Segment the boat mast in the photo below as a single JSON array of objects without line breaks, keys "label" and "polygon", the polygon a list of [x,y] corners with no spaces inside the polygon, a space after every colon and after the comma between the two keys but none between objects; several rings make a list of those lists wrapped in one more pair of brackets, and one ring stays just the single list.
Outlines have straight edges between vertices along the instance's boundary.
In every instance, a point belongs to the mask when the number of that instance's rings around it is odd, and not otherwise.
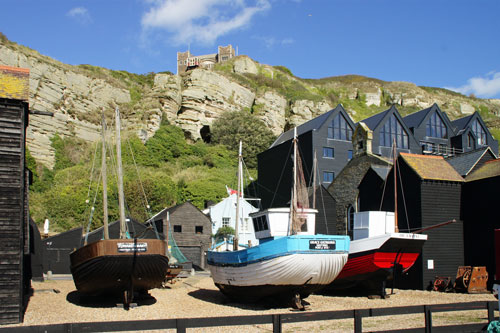
[{"label": "boat mast", "polygon": [[313,206],[312,208],[316,209],[316,194],[317,170],[317,159],[316,150],[314,151],[313,170]]},{"label": "boat mast", "polygon": [[393,161],[394,181],[394,207],[395,227],[395,232],[399,232],[398,225],[398,215],[397,194],[397,159],[396,140],[394,137],[393,142]]},{"label": "boat mast", "polygon": [[103,108],[102,117],[102,174],[103,198],[103,219],[104,239],[109,239],[108,215],[107,189],[107,179],[106,156],[106,152],[105,131],[106,129],[104,113],[104,109]]},{"label": "boat mast", "polygon": [[239,143],[238,166],[238,177],[237,192],[236,211],[235,232],[235,236],[233,240],[233,250],[236,251],[238,250],[239,238],[239,222],[240,216],[239,218],[240,212],[240,194],[242,190],[242,143],[241,139]]},{"label": "boat mast", "polygon": [[297,190],[296,186],[297,178],[297,130],[295,126],[294,130],[293,149],[293,168],[292,191],[292,197],[289,218],[289,231],[290,229],[292,234],[296,234],[295,233],[293,229],[293,224],[295,217],[295,212],[297,205]]},{"label": "boat mast", "polygon": [[126,239],[126,225],[125,216],[124,201],[123,178],[122,166],[121,151],[121,146],[120,123],[120,119],[119,110],[116,106],[115,113],[116,132],[116,136],[117,144],[116,142],[117,158],[117,162],[118,184],[119,204],[120,222],[120,239]]}]

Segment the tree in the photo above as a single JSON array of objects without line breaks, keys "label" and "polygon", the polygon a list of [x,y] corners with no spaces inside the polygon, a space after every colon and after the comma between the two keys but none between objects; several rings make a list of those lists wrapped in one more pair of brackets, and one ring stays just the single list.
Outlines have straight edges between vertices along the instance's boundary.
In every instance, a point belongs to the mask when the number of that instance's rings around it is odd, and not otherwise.
[{"label": "tree", "polygon": [[211,143],[222,144],[226,146],[231,150],[237,152],[240,139],[243,143],[243,154],[245,162],[249,168],[255,168],[257,165],[257,154],[265,150],[271,145],[275,138],[271,130],[267,128],[263,121],[249,113],[244,111],[236,111],[225,113],[213,123],[211,137]]},{"label": "tree", "polygon": [[227,236],[235,235],[235,231],[232,227],[228,226],[225,226],[218,229],[214,237],[216,242],[221,241],[225,238],[229,237]]}]

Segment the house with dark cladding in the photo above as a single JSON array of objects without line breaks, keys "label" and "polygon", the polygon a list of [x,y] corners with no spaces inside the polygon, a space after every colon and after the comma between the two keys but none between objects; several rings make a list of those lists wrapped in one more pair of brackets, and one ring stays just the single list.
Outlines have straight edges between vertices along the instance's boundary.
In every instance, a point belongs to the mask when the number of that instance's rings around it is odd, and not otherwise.
[{"label": "house with dark cladding", "polygon": [[[301,157],[306,181],[312,179],[314,155],[317,157],[317,174],[319,178],[318,183],[328,186],[352,157],[352,134],[355,126],[350,117],[341,105],[297,127],[298,144]],[[292,161],[291,157],[294,128],[280,135],[269,149],[258,155],[258,180],[263,208],[283,206],[289,202],[292,177]]]},{"label": "house with dark cladding", "polygon": [[446,159],[449,164],[463,177],[465,177],[479,168],[485,163],[492,160],[496,159],[497,157],[493,152],[489,146],[485,146],[475,150],[470,151],[450,157]]},{"label": "house with dark cladding", "polygon": [[395,106],[391,106],[389,109],[361,121],[363,123],[373,132],[372,148],[371,153],[384,157],[389,158],[393,155],[392,150],[393,142],[396,142],[397,153],[401,152],[418,154],[422,153],[421,147],[412,132],[406,124]]},{"label": "house with dark cladding", "polygon": [[479,148],[489,146],[495,155],[498,156],[498,141],[494,139],[479,113],[476,111],[471,115],[452,121],[451,123],[455,131],[455,136],[451,138],[451,145],[456,148],[466,152],[475,150]]},{"label": "house with dark cladding", "polygon": [[488,287],[490,290],[494,281],[500,279],[500,277],[495,275],[495,240],[494,236],[495,230],[500,228],[500,220],[498,214],[500,183],[500,158],[486,162],[480,167],[466,177],[462,192],[462,218],[464,222],[464,233],[465,265],[478,266],[486,266],[489,275],[488,282]]},{"label": "house with dark cladding", "polygon": [[[397,203],[398,227],[401,232],[415,231],[453,220],[456,222],[422,232],[428,235],[428,239],[424,244],[421,254],[413,266],[403,280],[399,281],[397,288],[425,289],[429,287],[437,276],[455,278],[458,267],[464,265],[464,232],[460,212],[462,186],[464,182],[463,178],[450,166],[442,156],[422,155],[401,153],[397,160]],[[381,211],[394,211],[394,168],[388,173]],[[369,201],[371,197],[365,193],[360,201]],[[380,205],[378,200],[371,205]],[[374,200],[380,196],[373,196]]]},{"label": "house with dark cladding", "polygon": [[403,118],[403,120],[413,134],[419,145],[422,149],[422,154],[428,154],[448,156],[453,156],[458,153],[462,152],[463,150],[455,151],[456,147],[452,147],[450,139],[455,136],[455,130],[447,115],[439,108],[437,104],[434,104],[430,107],[425,109],[411,114]]},{"label": "house with dark cladding", "polygon": [[359,202],[358,197],[359,195],[358,186],[368,170],[372,169],[385,174],[392,165],[390,160],[372,153],[373,132],[362,122],[359,122],[355,130],[353,136],[354,156],[347,164],[329,186],[328,191],[332,196],[335,201],[335,227],[332,234],[348,235],[352,236],[354,219],[353,214],[359,210]]}]

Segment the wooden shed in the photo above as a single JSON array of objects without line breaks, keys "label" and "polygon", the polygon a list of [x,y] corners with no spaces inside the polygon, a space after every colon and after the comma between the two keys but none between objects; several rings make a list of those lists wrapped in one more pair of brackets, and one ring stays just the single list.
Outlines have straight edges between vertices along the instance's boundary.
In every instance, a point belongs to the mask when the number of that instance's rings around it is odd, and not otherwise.
[{"label": "wooden shed", "polygon": [[30,250],[29,244],[28,184],[29,180],[28,173],[25,169],[25,140],[29,111],[28,101],[29,89],[29,70],[4,66],[0,66],[0,324],[17,323],[22,322],[25,305],[24,300],[30,286],[31,272],[28,259]]},{"label": "wooden shed", "polygon": [[47,238],[42,240],[43,248],[44,246],[43,267],[44,273],[52,272],[54,274],[71,274],[70,265],[69,254],[73,251],[81,246],[82,242],[82,236],[83,228],[79,227]]},{"label": "wooden shed", "polygon": [[494,230],[500,228],[500,218],[498,212],[498,208],[500,201],[500,159],[496,159],[485,163],[475,171],[467,176],[462,193],[462,216],[464,223],[465,264],[473,266],[486,266],[489,275],[488,286],[491,289],[494,280],[499,280],[500,276],[495,276],[495,249]]},{"label": "wooden shed", "polygon": [[[442,156],[421,155],[401,153],[396,163],[399,168],[397,185],[398,189],[398,225],[400,231],[414,231],[432,226],[455,219],[457,222],[423,232],[429,236],[423,247],[422,254],[398,287],[402,287],[414,289],[426,289],[438,277],[446,277],[455,278],[458,267],[464,265],[464,255],[463,224],[460,218],[461,191],[464,180],[446,161]],[[394,211],[394,195],[393,168],[388,175],[382,210],[387,211]]]},{"label": "wooden shed", "polygon": [[205,269],[205,253],[211,245],[211,238],[212,224],[210,218],[202,212],[189,201],[163,210],[151,218],[148,222],[152,222],[156,225],[158,232],[163,233],[163,219],[169,216],[170,229],[178,248],[182,253],[193,265],[196,269]]}]

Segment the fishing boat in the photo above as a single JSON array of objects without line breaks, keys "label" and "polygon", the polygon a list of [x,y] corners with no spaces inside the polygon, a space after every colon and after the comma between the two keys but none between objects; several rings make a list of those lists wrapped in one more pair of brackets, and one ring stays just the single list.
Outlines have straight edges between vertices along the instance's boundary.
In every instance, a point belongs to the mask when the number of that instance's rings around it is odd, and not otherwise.
[{"label": "fishing boat", "polygon": [[104,239],[92,242],[70,253],[71,270],[76,288],[80,293],[94,295],[111,293],[123,295],[124,304],[128,305],[132,302],[134,292],[145,292],[150,289],[160,287],[167,276],[169,265],[169,261],[166,255],[164,241],[159,239],[146,239],[130,238],[128,235],[125,215],[120,138],[120,120],[118,107],[115,111],[116,125],[118,190],[120,219],[120,232],[119,239],[110,239],[108,227],[106,170],[106,148],[104,135],[105,131],[104,114],[103,119],[102,171],[104,216]]},{"label": "fishing boat", "polygon": [[423,244],[427,239],[427,235],[412,233],[395,232],[394,212],[371,211],[354,213],[354,220],[353,239],[351,243],[348,260],[338,277],[328,286],[327,291],[343,290],[354,288],[358,291],[366,291],[384,297],[386,296],[385,283],[388,279],[393,279],[395,274],[407,272],[413,265],[422,251]]},{"label": "fishing boat", "polygon": [[[330,284],[338,275],[347,261],[350,240],[348,236],[330,235],[315,235],[315,216],[317,210],[308,208],[308,197],[297,147],[297,138],[295,133],[294,142],[294,171],[291,207],[269,209],[250,214],[254,226],[255,236],[259,241],[259,245],[238,250],[238,230],[239,214],[237,209],[234,245],[233,251],[218,252],[214,251],[207,251],[207,263],[215,284],[224,295],[239,301],[254,302],[267,297],[292,301],[296,307],[301,308],[303,299],[312,293]],[[238,177],[238,199],[241,195],[242,189],[241,179],[242,151],[240,142]],[[235,205],[239,208],[239,199]]]},{"label": "fishing boat", "polygon": [[338,277],[324,290],[328,292],[341,290],[354,289],[383,297],[387,296],[385,291],[386,281],[390,280],[394,281],[397,274],[406,273],[414,264],[421,252],[427,236],[419,233],[399,232],[397,217],[396,159],[395,142],[394,145],[394,160],[393,167],[395,212],[381,211],[370,211],[354,213],[353,239],[351,243],[348,260]]}]

